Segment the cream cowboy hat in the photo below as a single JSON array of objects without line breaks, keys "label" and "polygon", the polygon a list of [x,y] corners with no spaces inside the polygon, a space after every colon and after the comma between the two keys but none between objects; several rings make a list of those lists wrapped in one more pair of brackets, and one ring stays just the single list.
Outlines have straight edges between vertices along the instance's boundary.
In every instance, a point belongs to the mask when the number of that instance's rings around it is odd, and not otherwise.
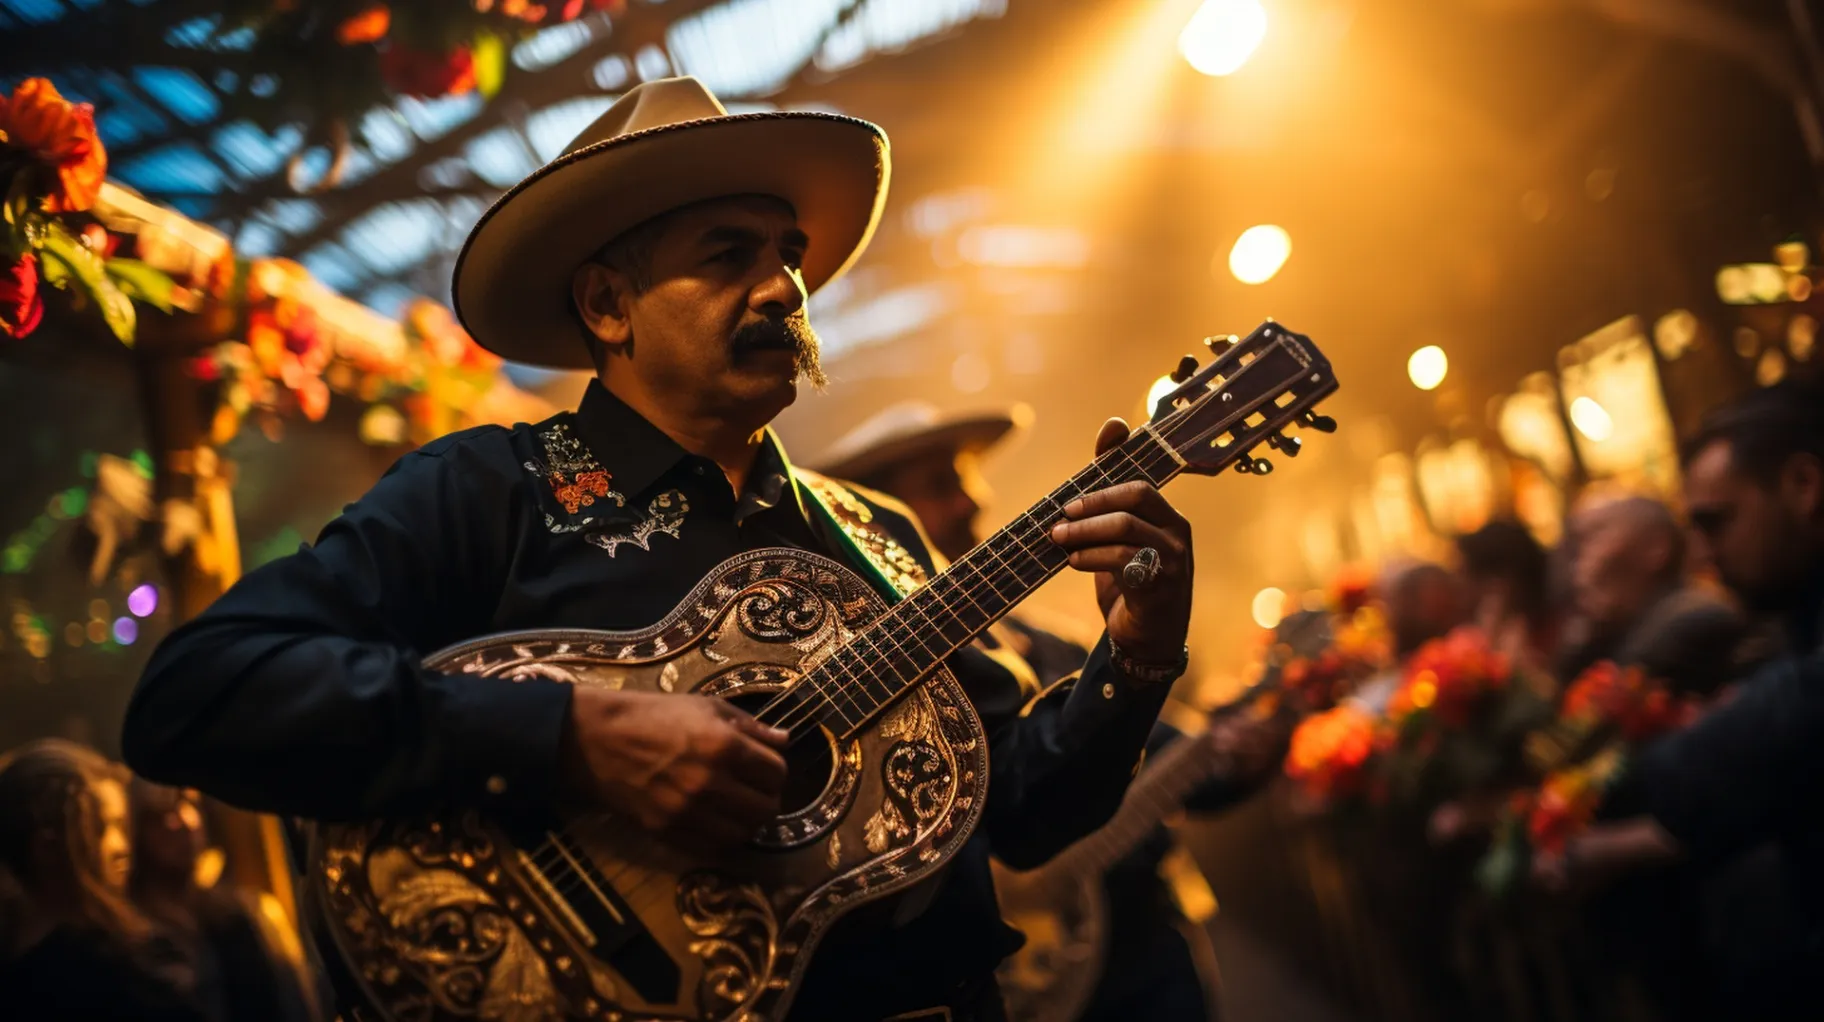
[{"label": "cream cowboy hat", "polygon": [[884,468],[932,450],[981,451],[997,443],[1011,431],[1029,426],[1033,414],[1029,407],[1020,403],[1004,411],[946,415],[926,402],[910,401],[892,405],[866,420],[841,437],[810,465],[817,473],[841,479],[862,480]]},{"label": "cream cowboy hat", "polygon": [[593,368],[572,306],[571,283],[575,269],[613,238],[651,217],[698,201],[739,194],[771,194],[791,204],[810,243],[802,270],[806,288],[812,292],[841,273],[865,247],[884,206],[891,166],[887,140],[881,128],[859,119],[827,113],[786,111],[731,115],[698,80],[686,77],[647,82],[630,90],[566,147],[562,154],[508,191],[479,219],[457,259],[452,288],[454,310],[479,345],[509,360],[560,368]]}]

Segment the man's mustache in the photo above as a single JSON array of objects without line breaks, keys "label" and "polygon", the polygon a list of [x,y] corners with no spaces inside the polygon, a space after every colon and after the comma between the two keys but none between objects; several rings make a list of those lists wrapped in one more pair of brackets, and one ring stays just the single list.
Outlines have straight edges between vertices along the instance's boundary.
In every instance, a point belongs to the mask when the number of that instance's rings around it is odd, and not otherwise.
[{"label": "man's mustache", "polygon": [[738,353],[755,350],[786,350],[804,352],[815,349],[816,338],[805,316],[796,315],[780,319],[764,319],[740,325],[731,337],[731,348]]}]

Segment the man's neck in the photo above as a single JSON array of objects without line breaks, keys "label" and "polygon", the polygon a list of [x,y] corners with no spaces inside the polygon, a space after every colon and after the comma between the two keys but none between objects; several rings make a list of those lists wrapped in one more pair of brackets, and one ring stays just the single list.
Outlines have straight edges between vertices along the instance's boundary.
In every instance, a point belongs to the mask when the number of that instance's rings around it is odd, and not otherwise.
[{"label": "man's neck", "polygon": [[604,377],[600,382],[621,401],[664,433],[687,452],[708,458],[721,468],[735,494],[742,492],[764,439],[765,422],[740,421],[657,398],[644,388],[620,382],[612,385]]}]

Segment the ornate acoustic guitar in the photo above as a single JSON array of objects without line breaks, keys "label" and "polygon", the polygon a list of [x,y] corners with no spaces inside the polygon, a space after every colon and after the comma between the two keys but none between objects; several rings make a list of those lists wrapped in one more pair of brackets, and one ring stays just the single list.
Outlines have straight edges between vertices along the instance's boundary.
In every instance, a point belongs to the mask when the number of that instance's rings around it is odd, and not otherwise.
[{"label": "ornate acoustic guitar", "polygon": [[313,836],[308,881],[320,918],[374,1016],[396,1022],[477,1019],[523,1022],[562,1019],[764,1022],[783,1018],[821,937],[844,912],[927,879],[963,845],[981,815],[989,775],[983,725],[943,661],[1066,565],[1066,554],[1046,537],[1063,506],[1080,494],[1136,478],[1162,484],[1182,472],[1268,471],[1250,452],[1262,442],[1290,456],[1299,442],[1280,432],[1290,424],[1334,430],[1312,407],[1337,387],[1328,362],[1308,340],[1268,321],[1244,339],[1212,342],[1220,357],[1199,372],[1188,358],[1149,422],[928,583],[909,554],[869,523],[869,510],[833,483],[808,476],[807,486],[853,546],[854,559],[906,595],[892,603],[851,567],[797,549],[756,550],[721,564],[661,621],[639,632],[531,631],[480,638],[427,658],[435,670],[732,699],[793,735],[784,812],[741,849],[718,858],[694,855],[663,844],[630,822],[601,814],[564,820],[505,819],[470,811],[442,817],[321,826]]}]

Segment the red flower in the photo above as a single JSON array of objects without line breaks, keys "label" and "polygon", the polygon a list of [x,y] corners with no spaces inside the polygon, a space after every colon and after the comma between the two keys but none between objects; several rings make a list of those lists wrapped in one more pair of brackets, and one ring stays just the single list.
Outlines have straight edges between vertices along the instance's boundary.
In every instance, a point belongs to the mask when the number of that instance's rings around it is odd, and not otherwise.
[{"label": "red flower", "polygon": [[379,62],[382,79],[391,90],[402,95],[432,98],[466,93],[476,88],[477,81],[472,52],[466,47],[460,47],[446,55],[410,50],[394,42],[380,54]]},{"label": "red flower", "polygon": [[31,333],[40,323],[43,313],[43,305],[38,285],[39,281],[35,255],[28,252],[0,274],[0,335],[15,338],[22,338]]},{"label": "red flower", "polygon": [[56,174],[56,181],[45,191],[49,212],[75,212],[88,209],[95,203],[106,174],[106,152],[96,133],[91,104],[73,104],[64,99],[47,78],[29,78],[20,84],[9,99],[0,97],[0,144],[23,150]]}]

